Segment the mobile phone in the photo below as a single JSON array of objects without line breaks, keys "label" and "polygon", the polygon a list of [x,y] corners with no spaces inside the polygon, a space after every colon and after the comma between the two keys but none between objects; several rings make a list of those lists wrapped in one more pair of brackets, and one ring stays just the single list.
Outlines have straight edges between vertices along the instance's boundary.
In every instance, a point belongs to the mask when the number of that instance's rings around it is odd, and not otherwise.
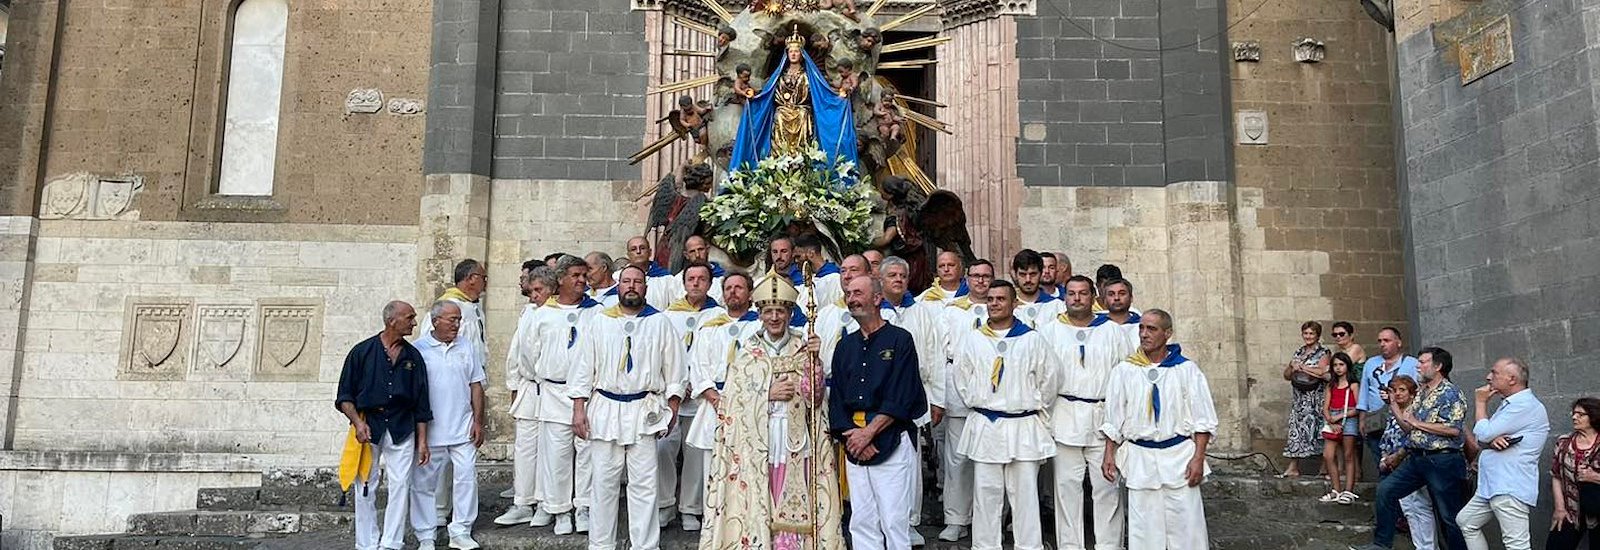
[{"label": "mobile phone", "polygon": [[1519,443],[1524,439],[1524,436],[1516,436],[1512,437],[1508,437],[1506,440],[1508,447],[1517,445]]}]

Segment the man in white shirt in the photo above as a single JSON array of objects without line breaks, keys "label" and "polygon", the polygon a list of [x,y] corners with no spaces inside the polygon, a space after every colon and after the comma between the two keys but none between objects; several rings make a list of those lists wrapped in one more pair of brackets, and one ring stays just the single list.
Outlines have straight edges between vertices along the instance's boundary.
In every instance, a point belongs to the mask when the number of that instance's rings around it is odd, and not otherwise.
[{"label": "man in white shirt", "polygon": [[667,317],[646,303],[647,273],[632,264],[620,272],[619,304],[590,318],[580,331],[579,354],[569,394],[573,401],[572,428],[578,436],[589,440],[594,473],[590,550],[615,550],[619,499],[626,474],[629,542],[634,550],[657,550],[660,532],[655,515],[659,464],[656,454],[656,441],[674,426],[687,381],[682,336]]},{"label": "man in white shirt", "polygon": [[[626,244],[628,264],[645,272],[649,289],[645,301],[658,311],[663,310],[683,291],[677,277],[664,267],[654,261],[648,240],[641,235],[629,239]],[[620,280],[620,270],[612,275]]]},{"label": "man in white shirt", "polygon": [[1106,417],[1101,429],[1107,440],[1102,472],[1107,481],[1122,477],[1128,490],[1128,550],[1199,549],[1209,545],[1200,485],[1209,473],[1205,452],[1218,421],[1206,376],[1195,363],[1182,355],[1180,346],[1167,343],[1172,335],[1173,318],[1164,310],[1152,309],[1141,316],[1140,349],[1113,369],[1107,385]]},{"label": "man in white shirt", "polygon": [[[705,470],[704,453],[694,452],[683,453],[681,461],[682,484],[679,488],[679,459],[686,433],[698,411],[698,400],[684,401],[678,410],[678,422],[666,435],[656,442],[660,490],[657,494],[658,520],[663,528],[670,522],[674,508],[681,514],[681,526],[686,531],[698,531],[700,527],[699,517],[703,512],[704,476]],[[702,262],[686,266],[680,274],[686,294],[672,303],[664,313],[682,336],[682,346],[686,354],[693,345],[699,328],[708,321],[722,315],[726,311],[717,301],[709,296],[712,274],[710,267]],[[692,364],[685,364],[685,370],[693,369]]]},{"label": "man in white shirt", "polygon": [[1140,347],[1141,315],[1132,306],[1134,295],[1133,284],[1125,279],[1113,279],[1106,282],[1104,287],[1099,288],[1108,310],[1097,317],[1096,323],[1110,323],[1118,327],[1122,332],[1126,345],[1124,349],[1133,350]]},{"label": "man in white shirt", "polygon": [[[814,330],[821,342],[822,349],[820,354],[825,372],[832,372],[832,356],[835,348],[844,335],[858,328],[843,298],[833,302],[819,304],[814,325]],[[871,278],[869,263],[863,255],[850,255],[841,262],[841,284],[842,288],[859,275]]]},{"label": "man in white shirt", "polygon": [[1009,495],[1015,548],[1019,550],[1042,550],[1037,477],[1041,464],[1056,454],[1056,447],[1043,411],[1055,398],[1054,389],[1059,385],[1057,359],[1049,343],[1023,321],[1013,317],[1016,290],[1008,281],[997,281],[986,291],[989,319],[976,330],[966,332],[956,348],[955,363],[957,386],[953,391],[975,413],[966,423],[957,452],[974,463],[973,550],[1001,550],[1003,498]]},{"label": "man in white shirt", "polygon": [[1011,267],[1012,274],[1018,293],[1018,310],[1016,315],[1028,323],[1037,324],[1038,319],[1048,319],[1060,312],[1061,304],[1040,283],[1044,265],[1042,256],[1037,252],[1030,249],[1024,249],[1015,254]]},{"label": "man in white shirt", "polygon": [[[685,458],[691,453],[701,454],[705,463],[709,464],[716,440],[721,398],[729,368],[741,349],[745,339],[758,333],[762,327],[757,311],[751,307],[752,278],[741,272],[731,272],[723,280],[723,294],[726,311],[702,324],[698,330],[689,353],[689,391],[691,399],[700,402],[699,410],[688,425],[677,428],[687,430],[684,436]],[[681,486],[689,488],[691,479],[686,467]],[[706,482],[706,469],[702,468],[699,484],[703,487]],[[684,498],[680,495],[680,511],[684,508]],[[697,513],[705,512],[702,505]]]},{"label": "man in white shirt", "polygon": [[615,305],[617,300],[616,282],[613,273],[614,260],[609,254],[599,251],[593,251],[586,256],[585,260],[590,269],[587,278],[587,294],[606,308]]},{"label": "man in white shirt", "polygon": [[[487,364],[486,332],[481,300],[487,285],[486,270],[483,264],[477,260],[468,258],[457,263],[453,271],[454,286],[447,289],[435,300],[452,302],[458,306],[462,318],[457,338],[472,349],[480,364]],[[446,464],[446,474],[437,476],[436,499],[436,514],[441,520],[449,516],[448,503],[452,501],[451,488],[453,477],[447,470],[452,467]],[[425,313],[418,326],[433,327],[431,319]]]},{"label": "man in white shirt", "polygon": [[[514,403],[520,391],[531,388],[536,382],[520,378],[516,341],[531,329],[536,312],[558,289],[560,277],[554,269],[540,260],[529,260],[523,264],[521,280],[524,295],[530,298],[520,314],[517,328],[512,340],[512,347],[505,363],[507,372],[506,383]],[[519,506],[525,507],[528,515],[537,504],[535,500],[537,476],[538,422],[534,411],[528,411],[524,414],[535,418],[513,418],[517,427],[513,448],[513,487],[501,493],[500,497],[513,499],[513,511]],[[515,500],[520,485],[524,498],[520,503]],[[511,521],[511,525],[532,518],[529,514],[526,519]]]},{"label": "man in white shirt", "polygon": [[[557,295],[536,309],[526,329],[519,328],[508,353],[508,363],[514,363],[519,390],[511,408],[511,416],[518,421],[518,445],[525,447],[536,440],[537,450],[524,453],[535,457],[537,482],[530,483],[516,474],[526,475],[526,466],[514,470],[514,486],[518,493],[513,507],[494,521],[502,526],[526,523],[536,528],[555,524],[554,533],[563,535],[587,529],[590,471],[584,442],[576,439],[570,423],[572,402],[567,393],[572,369],[578,360],[577,345],[583,324],[602,309],[599,303],[584,293],[588,264],[574,256],[564,255],[557,259],[555,270],[559,275]],[[524,422],[538,422],[535,428]]]},{"label": "man in white shirt", "polygon": [[[828,260],[822,253],[820,241],[815,236],[803,235],[794,239],[794,256],[789,274],[791,283],[799,289],[801,302],[798,306],[802,312],[814,301],[818,307],[824,304],[833,303],[843,298],[840,266]],[[812,274],[815,297],[811,296],[814,291],[806,287],[804,268],[809,261]]]},{"label": "man in white shirt", "polygon": [[431,329],[414,343],[424,360],[428,381],[430,405],[434,415],[427,437],[430,454],[438,459],[414,468],[410,512],[411,523],[420,546],[427,549],[433,546],[438,519],[435,505],[435,490],[444,464],[448,462],[453,468],[453,514],[448,529],[451,549],[472,550],[480,547],[470,534],[477,516],[478,496],[475,464],[478,446],[483,444],[483,413],[485,370],[471,346],[457,339],[462,318],[459,306],[450,301],[438,301],[430,309]]},{"label": "man in white shirt", "polygon": [[[1509,550],[1526,550],[1530,548],[1529,513],[1539,500],[1540,456],[1550,430],[1547,411],[1528,386],[1529,369],[1521,359],[1503,358],[1495,362],[1486,377],[1487,384],[1475,390],[1476,417],[1472,432],[1483,448],[1478,460],[1478,482],[1475,494],[1456,518],[1469,550],[1487,550],[1489,546],[1481,529],[1492,515],[1500,523],[1504,547]],[[1493,415],[1487,413],[1489,400],[1496,394],[1504,399]]]},{"label": "man in white shirt", "polygon": [[1059,362],[1061,384],[1050,414],[1057,451],[1053,464],[1057,549],[1080,550],[1084,548],[1086,526],[1083,520],[1083,484],[1085,477],[1089,478],[1093,508],[1093,521],[1097,549],[1109,550],[1121,547],[1125,525],[1119,487],[1114,481],[1089,473],[1104,464],[1105,439],[1099,430],[1105,414],[1106,385],[1112,369],[1135,350],[1127,344],[1120,327],[1092,314],[1096,294],[1092,280],[1083,276],[1071,276],[1065,280],[1065,312],[1048,321],[1040,320],[1039,333],[1055,349]]},{"label": "man in white shirt", "polygon": [[717,262],[710,260],[710,245],[706,238],[699,235],[691,235],[685,241],[684,257],[687,261],[685,265],[704,264],[710,267],[712,274],[711,284],[708,293],[710,297],[719,302],[723,301],[722,288],[722,282],[727,273],[724,267]]},{"label": "man in white shirt", "polygon": [[[937,257],[934,283],[917,297],[919,301],[936,302],[940,306],[948,305],[958,299],[968,295],[969,289],[967,284],[963,277],[963,261],[960,255],[951,251],[942,251]],[[978,300],[983,301],[981,295]]]},{"label": "man in white shirt", "polygon": [[[970,412],[958,395],[947,395],[943,421],[933,429],[934,444],[940,453],[940,474],[943,485],[941,501],[946,527],[939,534],[940,541],[955,542],[966,536],[972,522],[973,467],[971,462],[957,452],[966,420]],[[950,302],[943,312],[940,338],[944,351],[947,387],[955,386],[953,365],[957,346],[966,333],[975,330],[988,319],[987,305],[983,303],[987,292],[994,279],[994,267],[989,261],[980,259],[967,268],[967,276],[962,285],[969,293]]]}]

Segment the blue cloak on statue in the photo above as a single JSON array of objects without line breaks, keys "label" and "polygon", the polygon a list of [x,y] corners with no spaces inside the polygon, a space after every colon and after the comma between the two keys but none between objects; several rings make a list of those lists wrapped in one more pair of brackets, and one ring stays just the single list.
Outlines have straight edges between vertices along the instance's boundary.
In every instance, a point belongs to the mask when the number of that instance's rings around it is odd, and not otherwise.
[{"label": "blue cloak on statue", "polygon": [[[857,164],[856,137],[853,106],[850,99],[836,95],[826,78],[806,53],[802,52],[802,58],[805,64],[815,132],[819,148],[827,157],[826,163],[831,169],[840,157]],[[746,165],[753,166],[769,155],[772,145],[773,122],[776,110],[776,86],[789,62],[785,54],[776,70],[768,78],[763,89],[747,101],[741,117],[728,171],[735,171]]]}]

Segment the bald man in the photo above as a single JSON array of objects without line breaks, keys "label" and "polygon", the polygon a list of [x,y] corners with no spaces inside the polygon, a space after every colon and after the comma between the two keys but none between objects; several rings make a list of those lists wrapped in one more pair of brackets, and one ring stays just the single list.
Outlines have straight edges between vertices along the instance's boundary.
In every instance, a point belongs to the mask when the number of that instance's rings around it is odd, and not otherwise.
[{"label": "bald man", "polygon": [[[626,245],[629,265],[638,268],[645,273],[648,290],[645,299],[647,304],[658,310],[665,310],[671,303],[684,292],[678,278],[654,261],[648,240],[642,236],[636,236],[628,240]],[[620,269],[612,274],[614,278],[620,280]]]}]

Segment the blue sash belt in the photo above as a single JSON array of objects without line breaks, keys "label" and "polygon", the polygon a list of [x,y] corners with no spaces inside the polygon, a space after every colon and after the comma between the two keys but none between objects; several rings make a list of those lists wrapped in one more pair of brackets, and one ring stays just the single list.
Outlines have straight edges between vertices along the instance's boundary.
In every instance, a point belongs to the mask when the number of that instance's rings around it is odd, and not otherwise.
[{"label": "blue sash belt", "polygon": [[715,387],[719,392],[723,390],[725,386],[725,382],[715,382]]},{"label": "blue sash belt", "polygon": [[1103,403],[1106,399],[1098,399],[1084,398],[1073,395],[1065,394],[1059,394],[1059,397],[1070,402],[1092,403]]},{"label": "blue sash belt", "polygon": [[1158,441],[1140,440],[1131,440],[1128,442],[1141,447],[1152,449],[1166,449],[1177,445],[1189,440],[1188,436],[1179,435],[1167,439]]},{"label": "blue sash belt", "polygon": [[644,398],[650,394],[648,391],[635,393],[621,394],[611,392],[604,390],[596,389],[596,392],[602,396],[614,401],[626,403],[636,401]]},{"label": "blue sash belt", "polygon": [[991,421],[1003,418],[1022,418],[1036,415],[1039,411],[1027,411],[1014,413],[1010,412],[1004,412],[981,408],[974,408],[973,411],[982,415]]}]

